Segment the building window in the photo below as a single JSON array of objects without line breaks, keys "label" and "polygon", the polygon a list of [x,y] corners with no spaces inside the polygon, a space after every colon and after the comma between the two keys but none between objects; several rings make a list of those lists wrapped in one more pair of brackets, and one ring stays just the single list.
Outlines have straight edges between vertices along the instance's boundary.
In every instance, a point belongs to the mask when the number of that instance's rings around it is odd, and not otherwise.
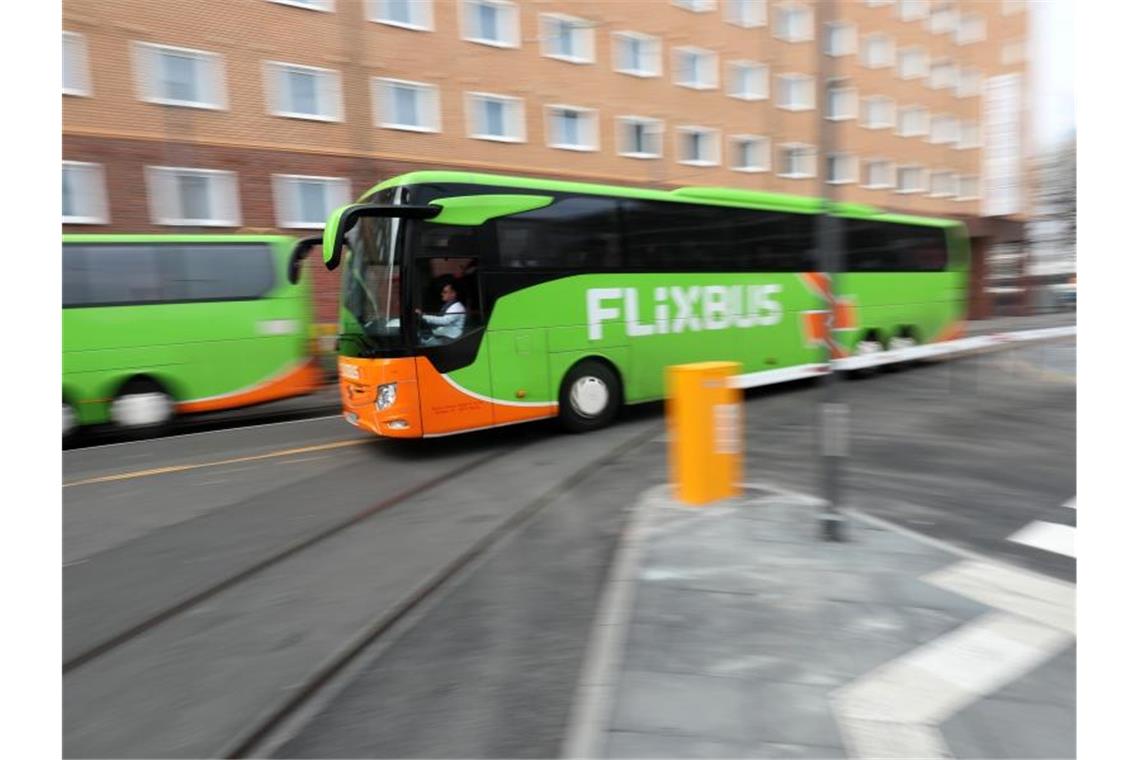
[{"label": "building window", "polygon": [[719,137],[719,131],[703,127],[677,127],[679,163],[697,166],[713,166],[720,164]]},{"label": "building window", "polygon": [[892,39],[886,35],[877,33],[868,35],[863,38],[862,53],[862,62],[864,66],[875,69],[890,67],[893,63],[894,52]]},{"label": "building window", "polygon": [[932,118],[930,130],[930,142],[933,144],[944,144],[956,142],[958,138],[958,118],[948,115],[939,115]]},{"label": "building window", "polygon": [[1011,15],[1025,11],[1025,0],[1002,0],[1002,15],[1005,16]]},{"label": "building window", "polygon": [[469,136],[478,139],[506,142],[525,142],[525,128],[523,116],[523,101],[518,98],[480,93],[467,93],[468,105]]},{"label": "building window", "polygon": [[887,160],[879,159],[865,161],[866,172],[865,177],[865,187],[869,189],[888,189],[893,187],[892,179],[893,175],[891,164]]},{"label": "building window", "polygon": [[72,224],[105,224],[109,221],[108,217],[103,168],[100,164],[70,161],[63,161],[62,166],[62,222]]},{"label": "building window", "polygon": [[924,106],[912,106],[899,110],[899,125],[898,134],[903,137],[923,136],[929,133],[929,111]]},{"label": "building window", "polygon": [[778,176],[785,178],[798,179],[811,178],[815,176],[815,162],[816,150],[813,146],[800,144],[785,144],[780,146],[779,169]]},{"label": "building window", "polygon": [[858,162],[856,157],[850,154],[838,153],[828,155],[826,163],[826,181],[830,184],[847,184],[855,182],[858,175]]},{"label": "building window", "polygon": [[925,172],[921,167],[913,166],[903,166],[898,168],[897,193],[904,194],[926,192],[925,178]]},{"label": "building window", "polygon": [[830,87],[827,92],[826,117],[831,120],[845,120],[857,118],[858,104],[857,90],[850,87]]},{"label": "building window", "polygon": [[892,5],[897,1],[895,0],[864,0],[864,4],[869,8],[884,7]]},{"label": "building window", "polygon": [[645,159],[661,157],[661,139],[663,132],[662,121],[655,119],[632,116],[626,116],[617,118],[617,126],[618,132],[617,139],[619,154],[628,157]]},{"label": "building window", "polygon": [[977,176],[961,176],[958,181],[957,188],[957,195],[956,200],[962,201],[971,200],[975,200],[979,198],[979,180]]},{"label": "building window", "polygon": [[730,97],[751,101],[767,99],[769,94],[769,74],[767,65],[748,61],[736,61],[730,63],[728,67],[728,93]]},{"label": "building window", "polygon": [[428,84],[393,79],[373,78],[373,98],[375,125],[386,128],[423,132],[438,132],[440,128],[439,95],[437,86]]},{"label": "building window", "polygon": [[948,34],[956,31],[958,26],[958,11],[952,3],[943,1],[937,4],[932,10],[929,22],[929,26],[931,33],[938,34]]},{"label": "building window", "polygon": [[142,99],[148,102],[165,105],[211,109],[225,108],[224,70],[221,56],[210,52],[143,43],[135,43],[134,48],[139,82],[142,92]]},{"label": "building window", "polygon": [[730,138],[731,168],[736,171],[745,172],[761,172],[770,170],[771,159],[770,140],[766,137],[750,135],[738,135]]},{"label": "building window", "polygon": [[560,14],[541,14],[543,56],[580,64],[593,63],[595,59],[594,48],[594,30],[587,20]]},{"label": "building window", "polygon": [[266,62],[269,89],[270,112],[275,115],[292,118],[321,121],[340,121],[342,116],[339,73],[328,69],[277,62]]},{"label": "building window", "polygon": [[615,70],[621,73],[643,77],[661,76],[661,53],[660,40],[655,37],[634,32],[618,32],[613,35],[615,63]]},{"label": "building window", "polygon": [[894,126],[894,104],[891,99],[883,96],[874,96],[864,99],[863,126],[873,129],[886,129]]},{"label": "building window", "polygon": [[592,151],[598,149],[597,121],[597,112],[591,109],[569,106],[554,105],[546,107],[548,136],[548,146],[555,148],[580,151]]},{"label": "building window", "polygon": [[792,43],[812,40],[814,36],[812,8],[800,5],[781,5],[776,8],[775,27],[773,34],[778,39]]},{"label": "building window", "polygon": [[717,64],[716,53],[698,48],[678,48],[674,50],[675,62],[675,83],[681,86],[696,89],[715,89],[717,82]]},{"label": "building window", "polygon": [[464,26],[463,39],[473,42],[499,47],[519,47],[519,17],[517,4],[503,0],[463,0],[464,9],[463,18]]},{"label": "building window", "polygon": [[794,111],[809,110],[814,108],[814,81],[811,76],[802,74],[784,74],[777,77],[777,105],[781,108]]},{"label": "building window", "polygon": [[64,95],[87,96],[91,95],[88,67],[86,39],[82,34],[64,31],[62,40],[63,50],[63,72],[62,90]]},{"label": "building window", "polygon": [[958,80],[956,94],[960,98],[979,96],[981,91],[982,73],[978,68],[969,68],[961,71]]},{"label": "building window", "polygon": [[333,12],[333,0],[268,0],[277,4],[324,12]]},{"label": "building window", "polygon": [[962,17],[957,27],[955,42],[959,45],[964,45],[984,41],[986,37],[986,24],[984,16],[973,14]]},{"label": "building window", "polygon": [[824,40],[825,54],[834,57],[855,54],[857,46],[857,30],[853,23],[833,22],[826,25]]},{"label": "building window", "polygon": [[928,62],[926,50],[916,47],[900,50],[898,57],[898,75],[905,80],[918,79],[928,75]]},{"label": "building window", "polygon": [[932,64],[930,69],[929,86],[933,89],[951,89],[956,87],[957,81],[957,69],[953,61],[943,60]]},{"label": "building window", "polygon": [[920,20],[927,17],[930,11],[930,5],[929,0],[899,0],[898,8],[899,18],[903,21],[911,21]]},{"label": "building window", "polygon": [[275,174],[272,178],[278,226],[285,228],[323,228],[329,214],[334,210],[351,202],[349,180],[338,178]]},{"label": "building window", "polygon": [[763,26],[767,20],[767,9],[766,0],[724,0],[724,18],[727,23],[746,28],[752,28]]},{"label": "building window", "polygon": [[401,28],[420,31],[429,31],[433,29],[433,13],[432,0],[369,0],[369,20],[378,23]]},{"label": "building window", "polygon": [[716,0],[672,0],[672,4],[676,6],[692,12],[706,12],[714,10],[716,5]]},{"label": "building window", "polygon": [[953,172],[947,171],[936,171],[931,174],[931,197],[952,197],[956,195],[956,178]]},{"label": "building window", "polygon": [[237,176],[234,172],[201,169],[147,166],[146,173],[152,220],[158,225],[183,226],[213,226],[236,227],[242,224],[238,199]]},{"label": "building window", "polygon": [[1022,62],[1024,52],[1023,50],[1024,46],[1021,40],[1015,40],[1002,45],[1001,52],[1001,61],[1002,65],[1015,65]]},{"label": "building window", "polygon": [[965,121],[960,123],[957,147],[959,149],[972,149],[981,147],[980,127],[978,123],[974,121]]}]

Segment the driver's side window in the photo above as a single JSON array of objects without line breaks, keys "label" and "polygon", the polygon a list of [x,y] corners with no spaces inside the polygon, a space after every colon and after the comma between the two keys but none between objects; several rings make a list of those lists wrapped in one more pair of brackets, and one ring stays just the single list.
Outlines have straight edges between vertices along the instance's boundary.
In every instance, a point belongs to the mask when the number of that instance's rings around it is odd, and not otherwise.
[{"label": "driver's side window", "polygon": [[478,275],[478,259],[473,257],[442,257],[422,259],[418,262],[418,282],[423,283],[419,295],[419,323],[417,329],[417,337],[419,345],[442,345],[456,340],[483,325]]}]

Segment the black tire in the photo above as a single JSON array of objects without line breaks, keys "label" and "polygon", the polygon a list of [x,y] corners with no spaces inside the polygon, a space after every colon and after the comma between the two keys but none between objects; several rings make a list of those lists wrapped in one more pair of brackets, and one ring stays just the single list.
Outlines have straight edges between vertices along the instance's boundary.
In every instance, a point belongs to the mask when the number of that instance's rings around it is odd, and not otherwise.
[{"label": "black tire", "polygon": [[586,359],[574,365],[563,379],[559,399],[559,416],[563,425],[569,432],[578,433],[587,432],[605,427],[612,423],[622,403],[622,390],[620,378],[608,365],[598,360]]},{"label": "black tire", "polygon": [[[170,393],[160,384],[152,379],[139,377],[130,380],[122,386],[112,402],[110,413],[112,422],[117,430],[133,437],[144,437],[156,435],[169,430],[174,418],[174,400]],[[156,408],[152,415],[147,409],[120,408],[124,404],[131,405],[133,396],[135,403],[144,398],[148,399],[152,405],[162,405],[161,409]]]}]

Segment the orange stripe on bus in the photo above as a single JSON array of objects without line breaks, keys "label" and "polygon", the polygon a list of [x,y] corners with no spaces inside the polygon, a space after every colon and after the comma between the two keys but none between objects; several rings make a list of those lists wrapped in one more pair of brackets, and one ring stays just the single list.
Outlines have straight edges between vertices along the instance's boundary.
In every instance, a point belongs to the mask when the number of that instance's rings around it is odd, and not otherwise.
[{"label": "orange stripe on bus", "polygon": [[321,370],[314,359],[286,373],[246,390],[213,398],[182,402],[177,405],[177,410],[182,413],[213,411],[256,404],[307,393],[317,390],[321,385]]}]

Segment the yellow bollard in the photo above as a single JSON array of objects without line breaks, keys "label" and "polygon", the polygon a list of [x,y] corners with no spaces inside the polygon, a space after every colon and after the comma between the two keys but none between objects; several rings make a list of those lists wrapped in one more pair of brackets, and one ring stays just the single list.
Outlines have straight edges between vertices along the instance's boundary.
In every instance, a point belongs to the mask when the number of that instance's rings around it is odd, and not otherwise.
[{"label": "yellow bollard", "polygon": [[684,503],[698,505],[739,495],[743,441],[743,412],[741,391],[728,385],[730,378],[740,373],[741,365],[735,362],[703,362],[668,367],[666,374],[667,397],[666,411],[669,440],[670,477],[678,500]]}]

